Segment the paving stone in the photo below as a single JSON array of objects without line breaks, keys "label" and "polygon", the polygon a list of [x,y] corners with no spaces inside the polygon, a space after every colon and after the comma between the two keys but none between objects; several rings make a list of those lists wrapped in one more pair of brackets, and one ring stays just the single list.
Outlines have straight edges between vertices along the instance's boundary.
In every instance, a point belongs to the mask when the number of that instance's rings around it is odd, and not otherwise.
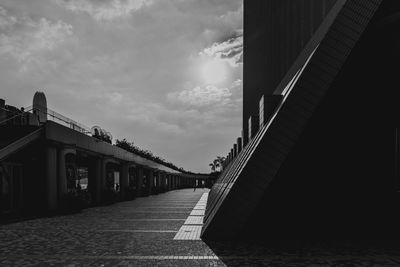
[{"label": "paving stone", "polygon": [[[189,189],[172,191],[154,196],[106,206],[87,209],[78,214],[31,220],[0,226],[0,266],[147,266],[400,266],[400,251],[396,245],[371,247],[355,245],[319,246],[303,246],[273,249],[265,246],[238,243],[204,242],[200,240],[174,240],[176,233],[182,228],[192,228],[197,236],[202,225],[198,223],[203,216],[190,216],[195,207],[206,205],[207,190],[195,190]],[[164,212],[152,213],[134,212],[146,206]],[[177,206],[185,207],[182,213],[165,213],[166,210],[176,211]]]}]

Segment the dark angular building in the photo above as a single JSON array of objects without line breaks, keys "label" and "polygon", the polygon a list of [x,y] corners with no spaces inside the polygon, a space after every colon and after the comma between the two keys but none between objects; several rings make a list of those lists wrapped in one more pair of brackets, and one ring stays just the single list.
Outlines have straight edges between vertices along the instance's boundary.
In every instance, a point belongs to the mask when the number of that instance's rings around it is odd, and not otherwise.
[{"label": "dark angular building", "polygon": [[244,47],[246,52],[244,54],[244,80],[243,103],[243,123],[244,143],[247,144],[248,140],[248,122],[250,117],[258,113],[258,102],[263,95],[271,95],[293,63],[318,28],[325,17],[332,7],[336,0],[253,0],[252,1],[244,0]]},{"label": "dark angular building", "polygon": [[[247,122],[250,116],[259,116],[261,110],[263,119],[260,128],[234,160],[230,161],[210,192],[202,235],[205,240],[246,238],[263,240],[309,238],[318,239],[391,239],[400,237],[400,219],[397,212],[400,207],[399,142],[400,105],[397,92],[400,54],[399,18],[400,2],[393,0],[284,1],[280,0],[260,1],[245,0],[245,36],[243,126],[244,138],[248,140]],[[257,18],[251,16],[252,12],[257,12]]]}]

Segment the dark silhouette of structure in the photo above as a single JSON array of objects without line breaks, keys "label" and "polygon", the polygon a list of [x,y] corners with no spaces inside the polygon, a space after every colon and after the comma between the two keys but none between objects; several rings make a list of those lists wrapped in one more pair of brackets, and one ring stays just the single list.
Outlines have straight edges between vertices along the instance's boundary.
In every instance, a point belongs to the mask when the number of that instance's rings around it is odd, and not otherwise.
[{"label": "dark silhouette of structure", "polygon": [[[281,0],[259,1],[245,0],[244,111],[243,126],[244,148],[237,156],[225,163],[225,169],[210,192],[202,235],[206,239],[250,239],[254,240],[293,239],[388,239],[400,237],[400,221],[397,211],[400,207],[399,190],[399,107],[397,93],[400,52],[399,21],[400,2],[393,0],[282,1]],[[262,118],[259,129],[248,131],[247,123],[250,116]],[[324,16],[313,12],[305,13],[303,9],[320,10],[322,4]],[[252,12],[259,12],[257,18],[252,17]]]}]

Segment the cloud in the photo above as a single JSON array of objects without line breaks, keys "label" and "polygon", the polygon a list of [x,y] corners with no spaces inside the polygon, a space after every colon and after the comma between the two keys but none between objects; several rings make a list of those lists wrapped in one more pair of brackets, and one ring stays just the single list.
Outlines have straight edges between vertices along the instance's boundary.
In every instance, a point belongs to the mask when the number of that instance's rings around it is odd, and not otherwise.
[{"label": "cloud", "polygon": [[69,36],[73,34],[73,29],[71,25],[60,20],[53,22],[44,17],[35,20],[27,16],[20,17],[16,17],[8,14],[7,10],[0,6],[0,56],[6,55],[11,55],[19,62],[25,63],[34,59],[35,55],[44,51],[52,50],[58,45],[66,40]]},{"label": "cloud", "polygon": [[[191,127],[210,125],[217,126],[213,124],[216,122],[220,123],[227,120],[227,118],[240,118],[242,102],[242,79],[237,79],[230,84],[229,86],[220,88],[213,85],[200,86],[176,92],[169,93],[167,99],[171,105],[167,108],[170,110],[182,114],[183,117],[188,116],[188,119],[185,124],[190,121],[195,121],[195,125],[191,125]],[[193,114],[198,117],[197,121],[193,119]]]},{"label": "cloud", "polygon": [[183,104],[192,106],[199,107],[209,106],[217,103],[222,104],[229,100],[230,96],[232,95],[228,88],[219,88],[213,85],[207,85],[205,86],[198,86],[192,89],[188,90],[184,90],[180,92],[175,92],[168,94],[168,99],[172,101],[177,101]]},{"label": "cloud", "polygon": [[108,99],[110,100],[111,104],[116,105],[122,104],[121,103],[123,99],[123,95],[117,92],[114,92],[110,94],[107,94]]},{"label": "cloud", "polygon": [[210,57],[214,57],[226,60],[230,65],[234,67],[241,63],[242,63],[243,49],[243,34],[242,30],[236,32],[239,36],[234,37],[222,42],[217,42],[213,44],[209,47],[200,52],[200,55],[205,55]]},{"label": "cloud", "polygon": [[1,5],[0,7],[0,29],[3,30],[9,29],[11,27],[16,24],[17,20],[16,17],[9,15],[6,9],[4,9]]},{"label": "cloud", "polygon": [[138,10],[144,6],[152,3],[152,0],[56,0],[56,3],[62,6],[71,11],[76,12],[81,12],[89,14],[93,18],[98,21],[109,21],[114,19],[129,16],[133,12]]},{"label": "cloud", "polygon": [[[110,131],[115,138],[133,139],[137,145],[146,148],[180,166],[193,171],[208,171],[208,164],[215,156],[224,153],[240,133],[242,97],[241,85],[242,63],[233,67],[226,62],[240,55],[240,45],[233,46],[234,41],[242,35],[242,0],[154,0],[150,1],[76,0],[19,1],[11,0],[0,0],[0,34],[4,40],[0,44],[0,80],[2,84],[2,94],[10,105],[28,106],[34,93],[38,89],[45,91],[49,106],[57,112],[89,126],[98,125]],[[227,67],[227,79],[209,87],[200,74],[203,64],[219,56]],[[198,55],[208,47],[210,54]],[[28,66],[24,71],[20,71],[23,64]]]}]

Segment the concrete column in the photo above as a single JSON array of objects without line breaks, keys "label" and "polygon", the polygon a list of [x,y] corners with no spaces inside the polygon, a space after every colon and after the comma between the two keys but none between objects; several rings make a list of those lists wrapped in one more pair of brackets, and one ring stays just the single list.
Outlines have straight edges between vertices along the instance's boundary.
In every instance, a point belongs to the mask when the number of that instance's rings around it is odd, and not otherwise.
[{"label": "concrete column", "polygon": [[167,175],[168,183],[168,191],[172,190],[172,183],[171,174],[169,174]]},{"label": "concrete column", "polygon": [[[95,195],[95,201],[97,204],[101,203],[102,196],[102,192],[103,186],[105,183],[105,166],[103,169],[104,163],[103,165],[103,160],[100,158],[96,158],[95,160],[94,169],[95,175],[94,173],[95,180],[95,184],[94,182],[95,187],[95,191],[94,189]],[[103,170],[104,168],[104,172]]]},{"label": "concrete column", "polygon": [[169,191],[169,185],[168,174],[166,173],[165,172],[163,177],[164,181],[164,184],[165,192]]},{"label": "concrete column", "polygon": [[137,176],[138,181],[137,192],[137,196],[141,196],[143,195],[142,191],[143,185],[143,181],[144,177],[143,168],[138,166],[137,169],[138,178]]},{"label": "concrete column", "polygon": [[154,185],[154,175],[153,170],[150,169],[148,172],[149,173],[148,182],[148,194],[151,195],[152,193],[152,188]]},{"label": "concrete column", "polygon": [[164,172],[159,172],[159,176],[160,192],[165,192],[166,183],[165,180],[166,177]]},{"label": "concrete column", "polygon": [[6,120],[7,116],[6,115],[6,111],[4,110],[5,108],[5,101],[4,99],[0,99],[0,125],[2,121]]},{"label": "concrete column", "polygon": [[98,203],[97,200],[98,195],[97,188],[99,182],[98,180],[99,176],[99,172],[98,168],[99,164],[97,163],[98,159],[94,157],[90,157],[88,169],[88,188],[91,194],[93,204],[97,204]]},{"label": "concrete column", "polygon": [[129,164],[127,163],[123,163],[121,168],[120,183],[120,188],[121,196],[122,200],[126,199],[129,186]]},{"label": "concrete column", "polygon": [[152,186],[153,188],[158,186],[157,181],[157,172],[153,171],[152,180]]},{"label": "concrete column", "polygon": [[63,149],[62,148],[59,152],[58,157],[58,185],[59,197],[61,197],[66,194],[68,193],[67,185],[66,168],[65,157],[65,153]]},{"label": "concrete column", "polygon": [[56,210],[57,206],[58,195],[57,194],[57,149],[54,147],[48,147],[46,153],[46,182],[47,202],[47,206],[48,210],[52,211]]},{"label": "concrete column", "polygon": [[105,200],[104,199],[103,191],[104,192],[106,191],[107,183],[106,178],[107,180],[107,166],[108,160],[106,159],[104,160],[102,160],[101,168],[100,183],[101,197],[101,201]]},{"label": "concrete column", "polygon": [[237,138],[238,152],[239,154],[242,150],[242,138],[240,137],[238,138]]},{"label": "concrete column", "polygon": [[158,190],[159,193],[163,191],[162,190],[164,187],[164,181],[162,179],[163,176],[161,172],[158,172],[157,175],[157,184],[159,189]]},{"label": "concrete column", "polygon": [[168,176],[165,172],[163,176],[164,182],[165,193],[167,190],[168,192],[169,181],[168,180]]},{"label": "concrete column", "polygon": [[154,171],[153,174],[153,188],[152,192],[153,194],[157,194],[159,191],[160,186],[159,181],[159,172]]},{"label": "concrete column", "polygon": [[161,187],[160,180],[160,173],[158,172],[154,172],[154,186],[156,191],[155,192],[155,193],[159,193]]}]

